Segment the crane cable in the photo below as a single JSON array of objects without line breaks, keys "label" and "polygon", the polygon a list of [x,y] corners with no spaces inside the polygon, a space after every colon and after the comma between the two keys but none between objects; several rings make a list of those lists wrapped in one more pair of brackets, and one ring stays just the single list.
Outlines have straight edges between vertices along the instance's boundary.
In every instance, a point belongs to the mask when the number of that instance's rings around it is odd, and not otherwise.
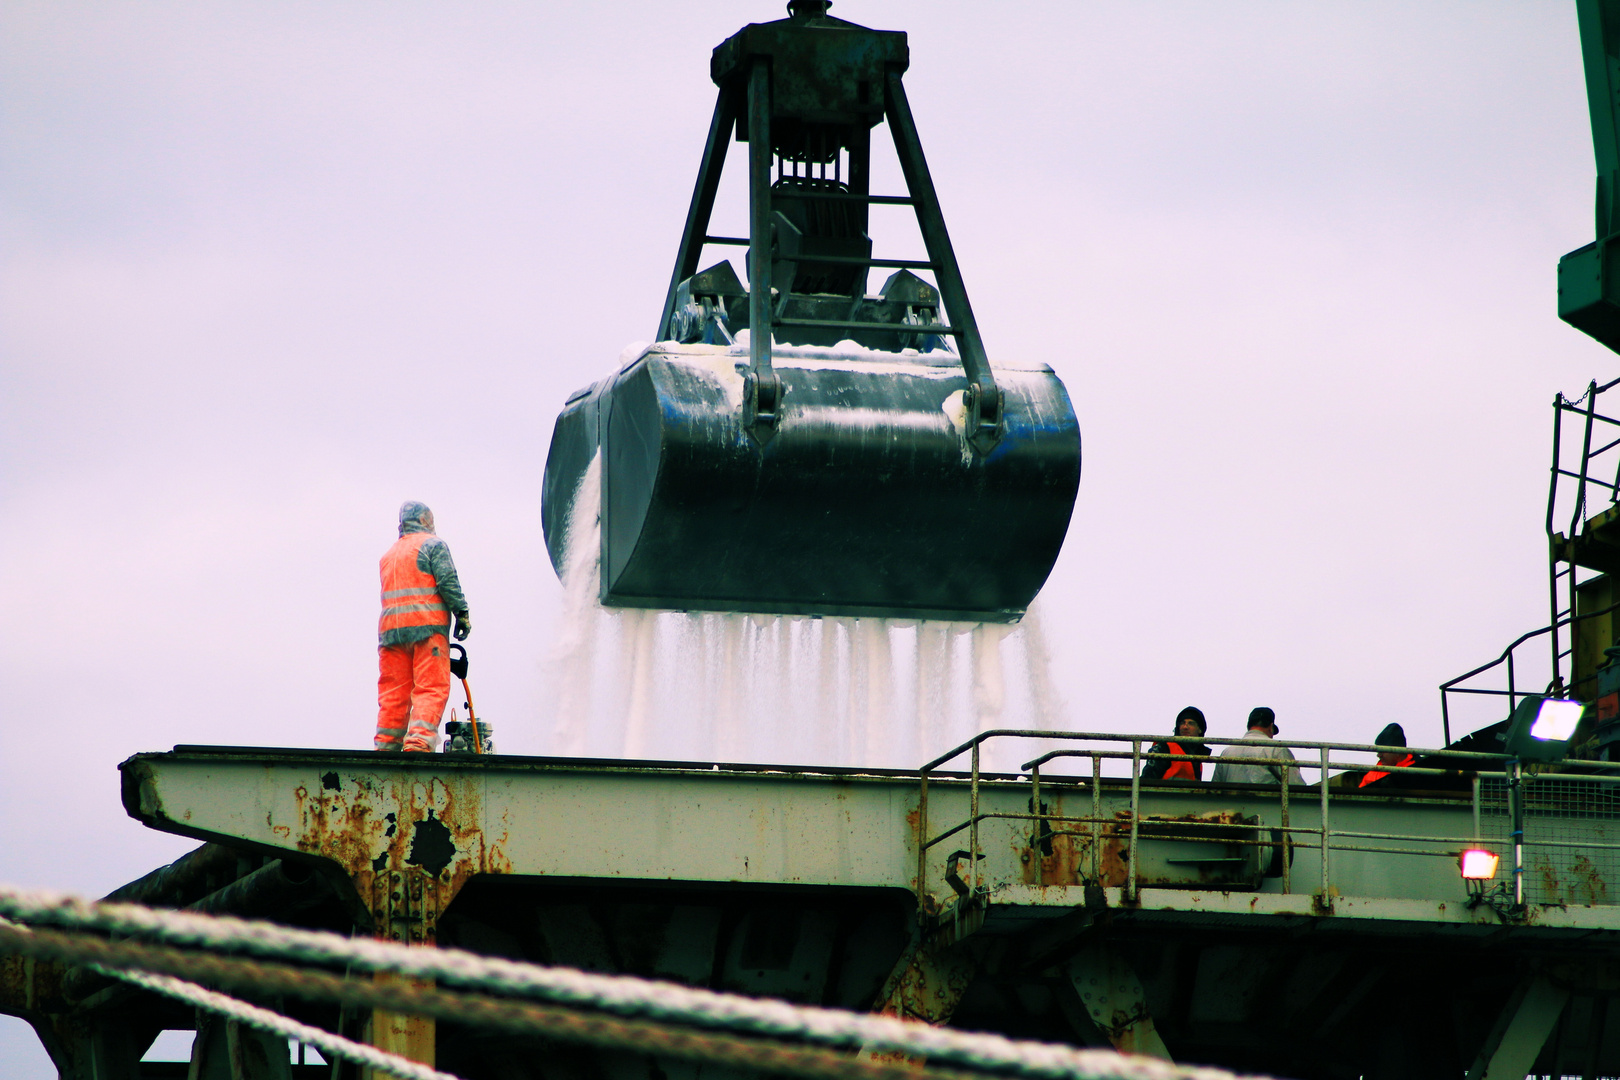
[{"label": "crane cable", "polygon": [[[626,976],[610,976],[483,956],[451,948],[423,948],[233,918],[87,901],[73,895],[0,886],[0,915],[36,928],[33,943],[11,930],[0,936],[0,952],[44,947],[44,926],[144,938],[167,945],[251,954],[261,959],[250,973],[257,988],[273,977],[287,980],[287,992],[339,995],[332,999],[471,1023],[526,1024],[534,1033],[603,1045],[642,1045],[650,1051],[715,1061],[730,1039],[749,1065],[759,1066],[761,1053],[774,1048],[790,1055],[772,1069],[810,1078],[826,1076],[820,1061],[790,1060],[791,1054],[815,1054],[836,1062],[839,1076],[898,1067],[915,1080],[922,1059],[931,1075],[991,1072],[1043,1080],[1232,1080],[1233,1074],[1216,1068],[1180,1066],[1154,1059],[949,1030],[914,1021],[714,992]],[[177,950],[168,957],[107,952],[89,960],[132,966],[139,962],[164,974],[224,979],[227,964],[246,965],[252,960]],[[402,980],[354,981],[332,973],[263,963],[263,958],[405,976]],[[151,944],[90,938],[97,949],[156,949]],[[863,1050],[863,1061],[848,1057],[853,1050]]]},{"label": "crane cable", "polygon": [[103,973],[275,1035],[293,1039],[315,1047],[329,1057],[342,1058],[406,1080],[459,1080],[452,1075],[388,1052],[300,1022],[269,1010],[172,976],[138,971],[118,971],[97,966]]},{"label": "crane cable", "polygon": [[[965,1070],[854,1060],[843,1050],[800,1046],[724,1032],[696,1031],[658,1022],[587,1012],[578,1008],[499,999],[395,980],[357,981],[329,972],[124,941],[112,941],[80,932],[64,932],[15,926],[0,918],[0,951],[82,965],[262,1027],[245,1013],[228,1011],[227,1004],[279,1020],[304,1033],[315,1032],[346,1045],[333,1045],[333,1053],[416,1080],[446,1080],[448,1075],[396,1058],[416,1070],[408,1073],[370,1058],[354,1058],[352,1048],[376,1054],[375,1048],[352,1042],[177,978],[175,972],[244,990],[379,1009],[591,1045],[757,1069],[814,1080],[972,1080],[984,1074]],[[279,1028],[266,1028],[327,1050],[328,1046],[313,1036]],[[198,992],[212,995],[210,1004],[195,997]],[[175,991],[184,987],[192,996]]]}]

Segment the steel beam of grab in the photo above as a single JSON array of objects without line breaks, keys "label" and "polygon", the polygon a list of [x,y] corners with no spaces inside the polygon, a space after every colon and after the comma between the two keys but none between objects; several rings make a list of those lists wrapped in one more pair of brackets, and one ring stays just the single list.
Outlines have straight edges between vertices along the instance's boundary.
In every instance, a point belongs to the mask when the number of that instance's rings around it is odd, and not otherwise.
[{"label": "steel beam of grab", "polygon": [[[926,262],[818,255],[818,262],[926,268],[935,271],[949,324],[916,328],[956,337],[969,388],[964,397],[970,441],[981,453],[989,451],[1001,437],[1003,399],[988,361],[904,89],[901,70],[890,67],[884,76],[884,110],[909,195],[871,198],[864,190],[869,169],[869,133],[850,149],[852,192],[827,194],[838,201],[883,202],[912,205],[929,258]],[[745,122],[749,148],[750,234],[748,238],[750,365],[744,396],[745,424],[758,441],[767,441],[778,420],[781,384],[772,367],[773,328],[777,323],[773,308],[772,262],[778,243],[772,218],[772,79],[769,59],[754,58],[747,81]],[[737,243],[736,239],[707,236],[731,117],[727,91],[721,90],[659,327],[659,340],[669,337],[679,283],[695,274],[705,243]],[[888,329],[888,324],[796,319],[782,321],[785,325]]]},{"label": "steel beam of grab", "polygon": [[905,93],[900,72],[891,68],[885,75],[886,112],[907,186],[911,196],[930,261],[935,264],[942,301],[959,333],[959,349],[971,389],[966,397],[970,441],[983,453],[999,440],[1002,399],[993,377],[964,286]]},{"label": "steel beam of grab", "polygon": [[664,303],[656,340],[665,340],[669,337],[676,298],[680,284],[697,272],[705,243],[728,242],[705,235],[712,213],[735,119],[731,96],[722,91],[718,96],[673,272]]},{"label": "steel beam of grab", "polygon": [[749,141],[750,238],[749,250],[750,370],[745,380],[744,423],[756,440],[764,442],[773,432],[779,417],[780,382],[772,368],[772,331],[771,324],[772,280],[771,165],[772,161],[771,124],[771,70],[768,60],[755,58],[749,76],[747,94],[747,126]]}]

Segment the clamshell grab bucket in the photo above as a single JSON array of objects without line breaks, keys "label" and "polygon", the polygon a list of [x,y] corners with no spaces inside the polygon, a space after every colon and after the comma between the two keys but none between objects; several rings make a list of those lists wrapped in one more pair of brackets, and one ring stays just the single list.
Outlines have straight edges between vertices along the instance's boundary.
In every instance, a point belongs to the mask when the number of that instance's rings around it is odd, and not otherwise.
[{"label": "clamshell grab bucket", "polygon": [[775,436],[762,445],[741,422],[747,349],[667,343],[649,349],[615,375],[571,397],[556,425],[546,469],[543,513],[548,549],[560,575],[566,559],[570,513],[591,458],[601,452],[600,600],[606,605],[691,610],[1016,621],[1045,581],[1064,539],[1079,479],[1079,432],[1073,409],[1061,381],[1045,365],[994,369],[1004,396],[1004,431],[992,450],[982,455],[969,444],[963,399],[968,383],[957,356],[778,347],[773,360],[783,388]]},{"label": "clamshell grab bucket", "polygon": [[[873,30],[828,15],[828,0],[790,0],[788,19],[745,26],[713,51],[709,72],[719,91],[655,340],[612,376],[570,397],[557,423],[546,468],[543,513],[548,548],[558,572],[585,564],[567,533],[592,516],[572,511],[600,503],[599,597],[605,605],[669,609],[995,621],[1017,620],[1047,578],[1066,533],[1080,473],[1079,433],[1068,395],[1049,367],[990,363],[958,267],[904,88],[910,48],[903,32]],[[748,236],[713,236],[708,227],[732,138],[747,145]],[[869,231],[872,206],[911,208],[927,258],[876,257]],[[884,124],[892,137],[905,192],[873,193],[872,132]],[[708,248],[745,246],[747,286],[727,259],[698,270]],[[581,491],[589,462],[601,455],[598,491]],[[866,293],[872,269],[891,271],[877,294]]]}]

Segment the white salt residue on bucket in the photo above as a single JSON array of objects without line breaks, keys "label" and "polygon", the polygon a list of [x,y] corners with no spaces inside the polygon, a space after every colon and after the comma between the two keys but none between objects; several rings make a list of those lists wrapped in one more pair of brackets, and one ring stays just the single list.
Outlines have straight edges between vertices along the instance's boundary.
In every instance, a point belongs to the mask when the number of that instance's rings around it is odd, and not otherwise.
[{"label": "white salt residue on bucket", "polygon": [[[711,761],[912,768],[991,726],[1061,730],[1069,726],[1051,684],[1050,661],[1034,608],[1017,625],[605,609],[598,602],[601,464],[598,457],[587,468],[569,518],[562,623],[544,666],[555,710],[542,746],[511,749],[553,754]],[[997,741],[988,745],[981,764],[988,770],[1011,770],[1043,748]],[[968,768],[966,754],[944,768]]]}]

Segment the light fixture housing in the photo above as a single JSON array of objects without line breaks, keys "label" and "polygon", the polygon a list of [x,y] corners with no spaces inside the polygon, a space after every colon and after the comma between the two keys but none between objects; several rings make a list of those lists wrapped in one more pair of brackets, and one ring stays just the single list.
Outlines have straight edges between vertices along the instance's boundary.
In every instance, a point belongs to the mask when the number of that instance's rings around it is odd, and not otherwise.
[{"label": "light fixture housing", "polygon": [[1587,706],[1582,701],[1553,698],[1540,695],[1527,695],[1514,710],[1508,728],[1506,742],[1507,753],[1522,760],[1537,761],[1552,761],[1563,759]]},{"label": "light fixture housing", "polygon": [[1462,878],[1469,881],[1484,881],[1493,879],[1496,875],[1500,859],[1499,855],[1484,849],[1467,849],[1460,854],[1458,860]]}]

